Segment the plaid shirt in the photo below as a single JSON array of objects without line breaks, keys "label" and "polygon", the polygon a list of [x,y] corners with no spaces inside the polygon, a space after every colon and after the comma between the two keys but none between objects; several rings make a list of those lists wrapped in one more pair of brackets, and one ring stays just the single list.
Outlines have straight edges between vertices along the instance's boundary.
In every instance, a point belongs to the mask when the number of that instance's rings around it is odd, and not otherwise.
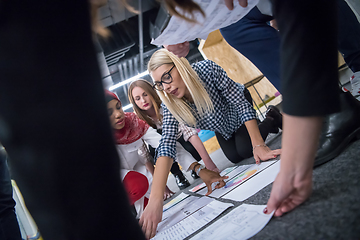
[{"label": "plaid shirt", "polygon": [[[214,111],[206,114],[200,117],[196,108],[195,104],[187,102],[194,111],[194,115],[196,120],[196,128],[214,131],[220,133],[225,139],[229,139],[234,132],[245,122],[256,118],[256,113],[251,104],[246,99],[244,95],[244,86],[231,80],[223,69],[215,63],[210,60],[206,60],[193,64],[192,67],[197,73],[199,77],[203,82],[204,86],[208,93],[213,104]],[[176,150],[175,146],[179,123],[172,115],[165,105],[162,103],[163,113],[163,129],[159,147],[157,149],[156,159],[161,156],[166,156],[174,159],[176,155]]]},{"label": "plaid shirt", "polygon": [[[198,133],[195,128],[190,127],[186,125],[185,124],[180,122],[178,128],[179,131],[178,132],[176,139],[179,139],[182,135],[184,139],[184,141],[188,141],[190,137],[191,137],[194,135],[198,135]],[[162,131],[162,123],[160,123],[157,119],[153,119],[150,117],[154,122],[156,126],[156,129],[161,129]],[[163,109],[161,106],[160,110],[160,114],[163,115]]]}]

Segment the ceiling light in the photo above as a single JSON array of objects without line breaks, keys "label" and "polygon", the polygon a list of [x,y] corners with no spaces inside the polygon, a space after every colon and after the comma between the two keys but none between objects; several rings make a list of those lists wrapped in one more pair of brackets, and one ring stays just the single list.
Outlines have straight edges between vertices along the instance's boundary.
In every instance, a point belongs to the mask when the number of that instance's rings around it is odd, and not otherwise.
[{"label": "ceiling light", "polygon": [[128,105],[127,105],[123,107],[122,106],[123,111],[125,111],[129,109],[134,105],[130,104]]},{"label": "ceiling light", "polygon": [[148,74],[150,73],[148,71],[144,71],[146,72],[143,72],[126,80],[116,84],[110,87],[109,90],[111,91],[115,89],[125,85],[139,79]]}]

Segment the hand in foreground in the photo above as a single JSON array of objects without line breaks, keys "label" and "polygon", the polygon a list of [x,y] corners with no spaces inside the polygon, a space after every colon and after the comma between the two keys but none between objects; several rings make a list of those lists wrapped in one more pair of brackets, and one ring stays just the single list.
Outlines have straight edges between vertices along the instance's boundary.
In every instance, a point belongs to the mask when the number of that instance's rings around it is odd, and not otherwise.
[{"label": "hand in foreground", "polygon": [[[234,7],[233,2],[235,0],[224,0],[225,2],[225,4],[229,10],[233,10]],[[248,0],[238,0],[238,1],[240,5],[240,6],[245,7],[247,7],[248,3]]]},{"label": "hand in foreground", "polygon": [[275,210],[274,216],[282,216],[283,214],[292,210],[308,199],[311,194],[312,190],[312,170],[310,170],[301,180],[297,180],[298,176],[296,176],[297,172],[289,173],[290,172],[281,171],[277,176],[273,184],[271,194],[267,204],[267,208],[264,209],[264,213],[270,213]]},{"label": "hand in foreground", "polygon": [[279,30],[278,27],[277,23],[275,19],[274,19],[270,21],[270,26],[277,30]]},{"label": "hand in foreground", "polygon": [[204,169],[199,172],[199,177],[203,180],[207,187],[208,191],[205,195],[207,196],[212,193],[212,186],[211,188],[212,183],[216,182],[220,182],[214,187],[217,189],[222,187],[226,185],[225,184],[224,180],[228,178],[228,176],[224,176],[222,178],[219,174],[219,173],[206,169]]},{"label": "hand in foreground", "polygon": [[145,235],[146,239],[149,239],[155,236],[157,228],[158,223],[161,221],[162,217],[163,205],[163,201],[154,201],[150,198],[149,202],[140,218],[139,223]]},{"label": "hand in foreground", "polygon": [[169,51],[176,55],[180,58],[182,57],[186,57],[189,52],[190,48],[190,45],[188,41],[185,42],[173,45],[164,45],[165,48]]},{"label": "hand in foreground", "polygon": [[164,195],[164,200],[163,198],[164,201],[169,198],[175,193],[173,192],[166,186],[165,188]]},{"label": "hand in foreground", "polygon": [[254,147],[253,152],[254,158],[256,162],[256,164],[260,164],[261,160],[264,161],[275,158],[279,155],[281,155],[281,149],[271,150],[268,146],[264,145],[262,145]]}]

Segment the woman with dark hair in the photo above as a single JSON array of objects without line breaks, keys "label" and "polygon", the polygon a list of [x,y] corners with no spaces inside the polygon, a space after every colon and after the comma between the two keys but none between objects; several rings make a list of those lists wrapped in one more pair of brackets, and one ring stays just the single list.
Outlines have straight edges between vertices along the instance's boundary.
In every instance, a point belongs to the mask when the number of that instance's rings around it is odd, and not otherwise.
[{"label": "woman with dark hair", "polygon": [[[151,129],[148,124],[140,119],[133,113],[123,113],[121,102],[115,94],[106,90],[105,95],[110,123],[114,133],[114,138],[121,161],[121,177],[128,194],[130,204],[136,208],[136,217],[139,218],[144,208],[146,207],[150,193],[152,178],[153,173],[154,175],[154,165],[148,160],[147,155],[148,150],[145,142],[154,146],[158,145],[158,134]],[[164,200],[171,196],[172,193],[166,185],[164,193]]]}]

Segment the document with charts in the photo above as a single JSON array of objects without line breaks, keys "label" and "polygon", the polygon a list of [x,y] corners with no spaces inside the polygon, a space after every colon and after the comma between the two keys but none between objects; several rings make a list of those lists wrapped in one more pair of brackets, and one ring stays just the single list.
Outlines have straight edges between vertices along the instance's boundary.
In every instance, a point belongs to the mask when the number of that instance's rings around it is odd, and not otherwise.
[{"label": "document with charts", "polygon": [[213,199],[205,196],[201,197],[189,196],[189,197],[185,199],[164,213],[163,216],[162,221],[158,224],[157,231],[159,232],[164,230],[174,225],[193,213],[206,205],[212,201]]},{"label": "document with charts", "polygon": [[[228,176],[230,179],[231,177],[229,174],[233,172],[234,170],[238,168],[238,166],[233,166],[228,168],[227,168],[222,171],[221,171],[220,175],[223,176]],[[202,183],[198,185],[189,190],[191,192],[196,192],[205,187],[206,187],[206,184],[204,183]],[[240,171],[243,171],[244,169],[243,165],[242,167],[241,165]],[[248,165],[244,165],[248,167],[250,166]],[[213,190],[214,188],[216,184],[213,186]]]},{"label": "document with charts", "polygon": [[280,170],[280,160],[273,164],[262,171],[258,174],[228,193],[222,196],[223,199],[228,199],[236,201],[243,201],[250,197],[268,185],[272,183],[275,179]]},{"label": "document with charts", "polygon": [[169,228],[168,228],[163,231],[157,233],[153,239],[156,240],[181,240],[187,237],[195,232],[207,224],[218,216],[224,211],[228,208],[234,205],[231,203],[226,203],[213,199],[211,202],[200,209],[179,222]]},{"label": "document with charts", "polygon": [[[265,169],[276,162],[277,160],[273,161],[269,161],[263,162],[259,165],[255,164],[249,165],[245,165],[243,166],[247,166],[244,171],[242,171],[238,174],[237,175],[232,177],[225,180],[226,184],[225,186],[219,189],[215,189],[209,196],[212,197],[221,197],[237,187],[258,174]],[[205,188],[197,192],[199,194],[204,195],[207,193],[207,189]],[[237,170],[239,169],[237,169],[233,171],[232,170],[231,174]]]}]

